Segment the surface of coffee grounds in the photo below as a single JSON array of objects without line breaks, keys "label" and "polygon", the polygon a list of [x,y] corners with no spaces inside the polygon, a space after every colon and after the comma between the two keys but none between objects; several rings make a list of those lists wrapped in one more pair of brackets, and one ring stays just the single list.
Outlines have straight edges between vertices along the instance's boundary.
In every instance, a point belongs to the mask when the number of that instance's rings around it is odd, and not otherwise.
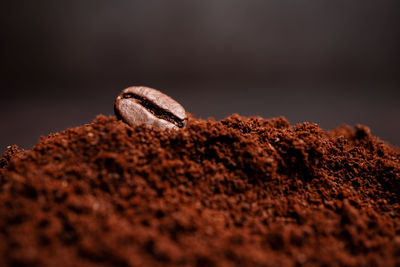
[{"label": "surface of coffee grounds", "polygon": [[141,126],[131,127],[112,117],[98,116],[93,123],[42,138],[32,150],[18,150],[16,146],[10,147],[0,160],[0,266],[176,266],[180,265],[209,266],[299,266],[304,265],[345,266],[389,266],[400,265],[400,154],[398,150],[372,136],[366,127],[358,125],[355,129],[344,126],[326,133],[314,124],[305,123],[292,126],[283,118],[265,120],[257,117],[247,118],[233,115],[221,121],[190,119],[187,128],[176,131],[162,131]]}]

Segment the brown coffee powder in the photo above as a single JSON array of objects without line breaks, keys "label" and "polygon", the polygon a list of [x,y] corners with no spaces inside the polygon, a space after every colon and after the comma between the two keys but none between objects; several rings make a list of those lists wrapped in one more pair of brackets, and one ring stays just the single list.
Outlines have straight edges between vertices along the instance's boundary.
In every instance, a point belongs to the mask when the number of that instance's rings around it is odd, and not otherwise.
[{"label": "brown coffee powder", "polygon": [[98,116],[93,123],[42,138],[32,150],[23,151],[11,146],[0,160],[0,266],[162,266],[166,265],[231,266],[311,266],[315,265],[334,266],[389,266],[400,265],[400,154],[398,150],[372,136],[367,127],[359,126],[354,129],[345,126],[326,133],[316,125],[307,123],[292,126],[283,118],[267,120],[234,115],[221,121],[190,119],[187,128],[176,131],[165,131],[138,126],[131,127],[112,117]]}]

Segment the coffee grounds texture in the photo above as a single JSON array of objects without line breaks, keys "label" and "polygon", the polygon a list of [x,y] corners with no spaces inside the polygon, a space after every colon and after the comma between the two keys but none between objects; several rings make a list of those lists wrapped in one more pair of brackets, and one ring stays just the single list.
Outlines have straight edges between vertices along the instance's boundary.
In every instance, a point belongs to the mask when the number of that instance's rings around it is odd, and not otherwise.
[{"label": "coffee grounds texture", "polygon": [[372,136],[366,126],[343,126],[328,132],[321,129],[315,124],[304,123],[293,126],[284,118],[268,119],[233,115],[220,121],[197,119],[190,115],[188,127],[175,131],[165,131],[138,126],[132,127],[114,118],[100,115],[90,124],[43,137],[32,150],[21,150],[14,146],[10,147],[0,160],[0,266],[400,266],[400,151]]}]

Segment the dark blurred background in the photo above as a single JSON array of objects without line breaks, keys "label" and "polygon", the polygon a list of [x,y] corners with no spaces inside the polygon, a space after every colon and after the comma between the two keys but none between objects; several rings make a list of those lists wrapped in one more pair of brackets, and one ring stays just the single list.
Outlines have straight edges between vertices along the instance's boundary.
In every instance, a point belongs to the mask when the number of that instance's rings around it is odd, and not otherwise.
[{"label": "dark blurred background", "polygon": [[4,151],[7,145],[16,144],[27,149],[32,147],[42,135],[91,122],[98,113],[113,115],[113,100],[122,88],[132,85],[146,85],[159,89],[177,100],[190,112],[202,118],[212,117],[220,119],[233,113],[244,115],[257,115],[267,118],[283,115],[293,123],[306,121],[318,123],[323,129],[330,129],[344,123],[354,125],[359,123],[369,125],[373,134],[395,145],[400,145],[400,51],[400,1],[396,0],[306,0],[302,1],[276,0],[226,0],[176,1],[172,0],[120,1],[0,1],[0,54],[1,86],[0,109],[1,115],[0,152]]}]

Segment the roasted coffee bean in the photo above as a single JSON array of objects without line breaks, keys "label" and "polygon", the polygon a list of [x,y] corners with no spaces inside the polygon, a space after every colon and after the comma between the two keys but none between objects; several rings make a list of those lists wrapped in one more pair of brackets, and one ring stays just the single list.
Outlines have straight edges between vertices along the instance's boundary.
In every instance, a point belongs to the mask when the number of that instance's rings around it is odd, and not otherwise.
[{"label": "roasted coffee bean", "polygon": [[184,128],[187,123],[187,116],[183,107],[173,99],[157,90],[148,87],[134,86],[125,89],[118,95],[115,102],[114,109],[116,116],[131,126],[143,123],[148,126],[157,127],[163,129],[175,129]]}]

